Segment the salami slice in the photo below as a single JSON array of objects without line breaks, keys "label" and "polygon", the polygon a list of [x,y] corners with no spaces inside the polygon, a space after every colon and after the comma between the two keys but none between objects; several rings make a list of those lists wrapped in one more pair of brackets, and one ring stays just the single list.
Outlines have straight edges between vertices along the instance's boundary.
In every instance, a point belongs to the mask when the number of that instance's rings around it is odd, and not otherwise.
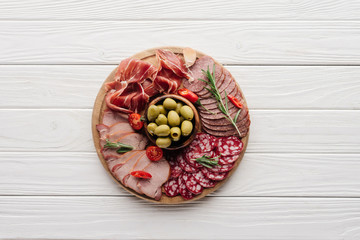
[{"label": "salami slice", "polygon": [[212,140],[213,140],[209,134],[203,133],[198,133],[195,138],[195,140],[190,144],[193,146],[199,146],[202,151],[204,152],[208,152],[212,150],[213,149],[213,145],[211,141]]},{"label": "salami slice", "polygon": [[189,173],[194,173],[198,171],[198,169],[193,167],[189,165],[185,159],[184,160],[183,154],[181,154],[177,157],[179,165],[182,170]]},{"label": "salami slice", "polygon": [[178,195],[179,193],[179,186],[178,179],[169,179],[164,185],[164,190],[166,195],[170,197],[174,197]]},{"label": "salami slice", "polygon": [[203,192],[203,188],[195,179],[193,175],[188,173],[184,173],[182,176],[184,181],[185,181],[186,188],[193,194],[197,195]]},{"label": "salami slice", "polygon": [[170,178],[175,178],[179,177],[179,175],[183,172],[180,166],[179,167],[179,163],[175,160],[176,161],[169,161],[171,171]]},{"label": "salami slice", "polygon": [[186,188],[185,181],[183,179],[182,175],[180,175],[178,179],[179,191],[180,195],[185,199],[188,200],[193,198],[195,196]]},{"label": "salami slice", "polygon": [[235,155],[231,156],[222,156],[219,158],[219,162],[217,162],[221,165],[225,165],[230,164],[236,162],[236,161],[239,157],[239,155]]},{"label": "salami slice", "polygon": [[218,145],[218,140],[215,136],[209,135],[210,138],[211,148],[213,151]]},{"label": "salami slice", "polygon": [[224,173],[230,171],[235,165],[235,163],[231,163],[233,164],[220,165],[212,167],[213,168],[208,168],[209,171],[215,173]]},{"label": "salami slice", "polygon": [[189,148],[184,153],[184,158],[192,167],[199,168],[203,167],[202,165],[195,161],[195,159],[196,159],[203,156],[204,155],[209,154],[211,153],[206,153],[200,152],[194,149],[195,150],[193,150]]},{"label": "salami slice", "polygon": [[193,140],[189,146],[185,149],[185,151],[192,150],[192,151],[201,152],[202,150],[199,144],[200,143],[199,141],[195,139],[196,140]]},{"label": "salami slice", "polygon": [[243,144],[241,140],[238,138],[234,136],[229,136],[231,137],[222,137],[218,139],[218,146],[217,150],[220,155],[221,153],[221,156],[228,156],[239,155],[241,152],[243,148]]},{"label": "salami slice", "polygon": [[193,173],[193,176],[198,183],[203,187],[206,188],[210,188],[215,186],[216,184],[216,182],[205,177],[203,173],[201,172],[203,171],[200,171],[196,173]]},{"label": "salami slice", "polygon": [[220,181],[226,178],[228,173],[228,172],[221,173],[217,173],[209,171],[207,168],[202,168],[201,170],[202,172],[206,177],[207,178],[211,180],[218,181]]}]

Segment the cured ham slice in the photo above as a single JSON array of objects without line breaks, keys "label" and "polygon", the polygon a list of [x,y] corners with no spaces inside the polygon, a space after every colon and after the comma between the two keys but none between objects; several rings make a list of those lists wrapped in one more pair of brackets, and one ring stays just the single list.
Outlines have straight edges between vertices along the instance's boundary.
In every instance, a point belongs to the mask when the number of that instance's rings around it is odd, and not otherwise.
[{"label": "cured ham slice", "polygon": [[158,74],[155,80],[154,79],[154,84],[156,85],[159,92],[173,93],[177,92],[176,91],[180,86],[182,82],[182,79],[173,72],[170,70],[166,69],[162,69]]},{"label": "cured ham slice", "polygon": [[[161,187],[168,179],[170,174],[170,165],[164,158],[157,162],[150,161],[146,154],[145,148],[148,143],[146,136],[134,131],[127,121],[126,115],[117,113],[110,110],[105,110],[103,118],[103,123],[96,126],[100,136],[100,145],[103,147],[107,139],[112,142],[120,142],[134,147],[134,150],[122,154],[117,152],[116,149],[102,148],[101,152],[108,166],[108,168],[112,175],[125,186],[130,188],[137,192],[148,196],[157,200],[160,199],[162,194]],[[131,171],[147,171],[152,175],[152,179],[143,179],[137,178],[131,175]],[[105,125],[107,124],[111,124],[111,126]]]},{"label": "cured ham slice", "polygon": [[[107,163],[110,170],[116,179],[126,186],[141,194],[144,194],[149,197],[159,200],[162,194],[161,187],[164,183],[168,180],[170,172],[170,165],[165,159],[155,162],[149,160],[146,155],[146,150],[140,151],[131,151],[121,155],[119,157],[110,159]],[[137,178],[131,175],[131,171],[140,171],[145,171],[151,174],[153,178],[145,179]]]},{"label": "cured ham slice", "polygon": [[116,90],[110,90],[107,94],[105,98],[106,103],[108,107],[112,110],[124,113],[132,113],[133,111],[129,109],[127,109],[123,107],[118,106],[112,103],[111,99],[115,91]]},{"label": "cured ham slice", "polygon": [[137,85],[138,90],[136,91],[136,95],[132,97],[131,104],[131,109],[135,109],[135,112],[141,111],[141,110],[145,109],[145,107],[149,100],[149,95],[145,93],[144,89],[141,85],[137,83],[133,85]]},{"label": "cured ham slice", "polygon": [[106,97],[106,102],[108,107],[116,111],[122,111],[120,112],[130,113],[133,111],[138,112],[144,109],[145,105],[149,100],[149,95],[145,93],[143,86],[140,83],[136,82],[131,84],[130,84],[124,89],[116,91],[111,90]]},{"label": "cured ham slice", "polygon": [[182,59],[172,52],[167,50],[159,49],[156,52],[156,56],[159,62],[161,67],[168,69],[174,72],[177,76],[182,77],[184,77],[190,80],[192,77],[185,65],[185,63]]},{"label": "cured ham slice", "polygon": [[113,82],[107,83],[107,88],[109,91],[106,96],[105,100],[108,107],[113,110],[125,113],[139,112],[143,110],[145,106],[149,99],[150,95],[146,93],[142,84],[146,86],[152,85],[145,81],[149,79],[151,83],[155,78],[157,74],[157,68],[151,64],[147,62],[141,60],[129,58],[122,61],[119,65],[116,73]]},{"label": "cured ham slice", "polygon": [[116,112],[112,111],[109,109],[105,109],[103,115],[103,119],[102,121],[104,125],[110,126],[116,124],[114,123],[122,122],[126,122],[126,123],[128,122],[127,118],[129,117],[125,114],[123,114]]},{"label": "cured ham slice", "polygon": [[[111,142],[120,142],[129,145],[133,146],[134,150],[143,150],[148,143],[148,139],[143,135],[139,133],[135,132],[128,122],[126,115],[112,111],[108,109],[104,111],[102,123],[97,125],[96,127],[99,133],[100,137],[100,145],[102,148],[105,144],[107,138]],[[110,150],[108,148],[107,152]],[[111,125],[109,126],[105,124]]]},{"label": "cured ham slice", "polygon": [[151,162],[151,164],[144,168],[144,170],[152,175],[152,178],[148,179],[139,179],[137,186],[143,194],[156,200],[160,200],[162,193],[161,186],[168,180],[170,173],[170,166],[168,162],[167,162],[165,158],[155,162]]},{"label": "cured ham slice", "polygon": [[115,79],[113,80],[120,82],[125,81],[130,84],[136,82],[140,83],[144,82],[147,78],[154,80],[155,77],[157,73],[157,71],[156,67],[149,63],[141,60],[131,58],[127,58],[120,63],[116,73],[115,75]]},{"label": "cured ham slice", "polygon": [[118,67],[113,81],[106,84],[108,92],[105,98],[107,106],[112,110],[124,113],[141,112],[145,107],[150,97],[162,92],[171,93],[175,93],[181,84],[183,78],[192,79],[192,76],[185,65],[184,60],[172,52],[167,50],[156,50],[156,57],[159,62],[159,69],[147,62],[141,60],[129,58],[126,59],[121,62]]},{"label": "cured ham slice", "polygon": [[109,172],[110,170],[113,174],[117,168],[120,167],[126,163],[132,158],[138,155],[141,151],[132,151],[122,154],[114,155],[110,158],[106,159],[108,160],[107,163],[109,170]]},{"label": "cured ham slice", "polygon": [[144,156],[145,152],[146,151],[136,151],[135,154],[132,155],[127,159],[120,163],[121,164],[116,165],[112,168],[114,177],[122,183],[123,183],[124,177],[130,173],[134,165]]},{"label": "cured ham slice", "polygon": [[127,175],[124,176],[122,183],[127,187],[131,188],[139,193],[143,194],[139,187],[137,186],[139,179],[131,175],[131,172],[134,171],[140,171],[147,167],[147,166],[151,164],[151,162],[146,155],[146,154],[143,153],[143,154],[133,166]]}]

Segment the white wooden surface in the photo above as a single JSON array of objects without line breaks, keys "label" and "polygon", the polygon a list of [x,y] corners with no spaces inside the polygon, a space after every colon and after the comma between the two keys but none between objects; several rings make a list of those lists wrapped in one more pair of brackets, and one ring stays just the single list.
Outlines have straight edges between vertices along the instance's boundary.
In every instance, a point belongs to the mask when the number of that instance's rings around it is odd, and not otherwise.
[{"label": "white wooden surface", "polygon": [[[360,10],[360,1],[344,0],[311,0],[171,1],[114,1],[81,1],[67,0],[59,2],[42,0],[0,1],[0,239],[259,239],[288,240],[339,239],[360,240]],[[182,206],[161,206],[148,203],[131,196],[114,183],[100,164],[93,147],[90,130],[91,110],[97,92],[102,82],[121,59],[144,49],[164,45],[190,46],[211,55],[226,65],[242,87],[250,107],[252,123],[248,150],[236,173],[221,189],[203,200]]]}]

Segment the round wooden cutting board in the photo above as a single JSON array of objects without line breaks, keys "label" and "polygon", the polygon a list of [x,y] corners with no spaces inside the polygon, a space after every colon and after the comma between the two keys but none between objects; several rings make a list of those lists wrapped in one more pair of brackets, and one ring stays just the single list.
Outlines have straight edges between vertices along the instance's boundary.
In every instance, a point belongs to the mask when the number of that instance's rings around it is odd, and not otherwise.
[{"label": "round wooden cutting board", "polygon": [[[186,203],[203,198],[210,193],[213,192],[222,186],[230,177],[236,170],[240,162],[244,155],[248,143],[249,133],[244,137],[242,139],[244,146],[243,150],[241,154],[235,164],[235,166],[229,173],[228,177],[221,181],[217,183],[215,187],[211,188],[205,188],[201,194],[196,196],[190,200],[184,200],[181,196],[173,197],[167,197],[163,192],[161,199],[157,201],[144,195],[141,195],[131,189],[126,187],[119,182],[111,173],[108,168],[106,162],[103,157],[101,153],[101,148],[99,138],[99,134],[96,128],[96,125],[102,122],[103,112],[106,108],[106,104],[104,100],[106,93],[105,87],[105,83],[113,81],[116,70],[116,67],[110,74],[104,82],[96,98],[95,103],[93,108],[92,121],[92,132],[94,144],[98,155],[101,162],[104,167],[110,176],[127,191],[136,196],[142,199],[156,203],[163,204],[181,204]],[[134,58],[143,60],[153,64],[158,65],[157,61],[155,57],[155,51],[158,49],[166,49],[171,51],[181,56],[183,52],[183,48],[179,47],[162,47],[158,48],[155,48],[143,51],[132,56]],[[204,56],[206,54],[196,51],[197,55],[197,58]],[[244,99],[245,104],[247,107],[245,97]],[[245,95],[241,92],[243,97]],[[222,65],[217,62],[217,64]]]}]

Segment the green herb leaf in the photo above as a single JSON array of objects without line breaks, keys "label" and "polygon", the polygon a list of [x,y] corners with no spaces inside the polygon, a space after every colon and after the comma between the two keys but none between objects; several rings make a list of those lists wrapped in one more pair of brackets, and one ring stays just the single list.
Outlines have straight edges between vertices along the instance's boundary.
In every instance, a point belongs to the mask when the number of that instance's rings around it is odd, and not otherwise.
[{"label": "green herb leaf", "polygon": [[133,150],[133,146],[124,144],[120,142],[110,142],[107,138],[106,140],[106,145],[105,143],[104,148],[117,149],[116,151],[119,153],[123,153]]},{"label": "green herb leaf", "polygon": [[132,149],[128,148],[120,148],[117,150],[115,151],[118,153],[125,153],[133,150],[133,147],[130,148]]},{"label": "green herb leaf", "polygon": [[226,111],[228,112],[229,111],[228,106],[228,97],[225,89],[225,99]]},{"label": "green herb leaf", "polygon": [[203,155],[204,156],[194,159],[192,160],[194,160],[205,167],[210,168],[212,168],[214,166],[218,166],[219,164],[218,165],[218,161],[217,159],[221,156],[213,157],[213,158],[209,156]]},{"label": "green herb leaf", "polygon": [[240,113],[242,109],[239,109],[239,110],[235,116],[233,121],[236,123]]}]

